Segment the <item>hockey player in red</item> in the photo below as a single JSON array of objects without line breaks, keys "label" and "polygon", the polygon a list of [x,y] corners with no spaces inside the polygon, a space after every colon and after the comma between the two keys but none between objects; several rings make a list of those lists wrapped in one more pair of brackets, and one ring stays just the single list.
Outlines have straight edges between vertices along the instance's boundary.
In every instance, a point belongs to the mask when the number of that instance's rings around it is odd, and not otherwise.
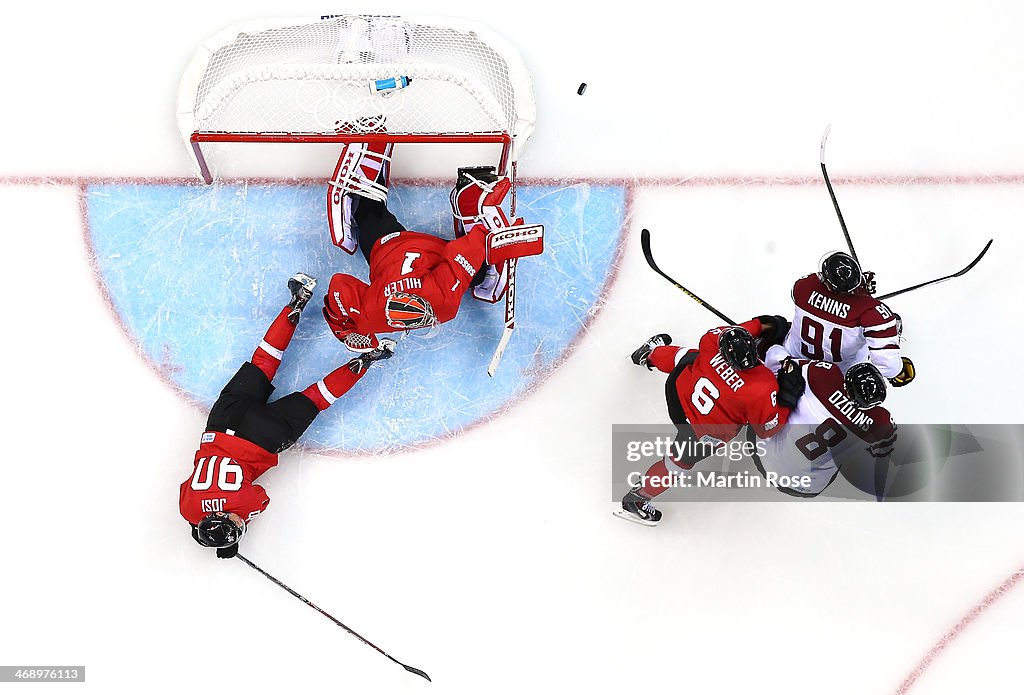
[{"label": "hockey player in red", "polygon": [[233,557],[248,525],[267,508],[270,499],[263,487],[254,482],[278,462],[278,454],[292,445],[305,431],[317,416],[358,382],[371,363],[391,357],[395,345],[394,341],[382,341],[377,349],[355,358],[306,389],[267,403],[274,389],[272,381],[295,330],[301,313],[312,294],[316,280],[299,272],[287,282],[293,297],[275,319],[249,361],[245,362],[224,388],[212,408],[194,460],[193,473],[180,485],[179,506],[181,515],[191,525],[193,538],[202,546],[217,548],[218,557]]},{"label": "hockey player in red", "polygon": [[778,341],[785,320],[781,317],[761,316],[740,325],[715,328],[702,337],[696,350],[684,350],[671,344],[671,337],[666,334],[655,336],[630,355],[634,364],[667,373],[666,396],[670,416],[677,429],[678,456],[657,461],[642,478],[642,483],[626,494],[616,515],[648,525],[657,525],[663,514],[651,504],[651,499],[667,489],[674,478],[714,452],[720,445],[733,439],[748,423],[760,437],[771,437],[784,425],[805,387],[803,377],[795,367],[781,371],[778,378],[759,360],[756,337],[768,342]]},{"label": "hockey player in red", "polygon": [[[369,284],[347,274],[334,274],[325,297],[324,315],[335,336],[349,348],[357,352],[374,349],[378,343],[377,334],[431,327],[454,319],[464,294],[472,288],[495,280],[496,274],[487,267],[492,232],[522,223],[521,218],[510,223],[500,206],[511,187],[510,178],[496,176],[493,167],[459,168],[457,184],[450,197],[457,224],[456,240],[448,241],[432,235],[407,230],[386,207],[387,190],[392,144],[348,143],[344,149],[328,190],[328,212],[333,243],[352,254],[360,247],[369,265]],[[515,250],[516,257],[540,252],[537,245],[523,244]]]},{"label": "hockey player in red", "polygon": [[[794,319],[784,342],[786,354],[798,358],[836,363],[843,372],[853,364],[870,361],[893,386],[904,386],[915,378],[913,361],[900,355],[902,324],[900,316],[874,297],[874,278],[872,273],[862,272],[859,264],[850,254],[834,251],[823,259],[818,273],[802,277],[793,285],[792,296],[795,306]],[[773,348],[776,353],[783,348]]]},{"label": "hockey player in red", "polygon": [[[798,363],[807,385],[806,390],[780,433],[769,440],[761,442],[754,460],[762,474],[772,473],[800,483],[790,487],[778,487],[780,491],[794,496],[811,497],[818,495],[834,480],[844,462],[855,456],[867,456],[884,462],[892,453],[897,437],[897,427],[889,411],[881,405],[886,397],[886,381],[877,368],[868,361],[852,365],[844,375],[837,365],[825,362],[803,360]],[[878,489],[875,494],[880,499],[884,498],[884,490]]]}]

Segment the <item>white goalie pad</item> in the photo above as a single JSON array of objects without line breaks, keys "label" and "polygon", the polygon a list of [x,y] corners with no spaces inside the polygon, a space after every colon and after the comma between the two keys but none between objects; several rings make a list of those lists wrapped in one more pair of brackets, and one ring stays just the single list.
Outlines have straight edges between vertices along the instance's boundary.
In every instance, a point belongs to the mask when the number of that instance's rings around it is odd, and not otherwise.
[{"label": "white goalie pad", "polygon": [[329,226],[333,244],[353,255],[358,247],[358,240],[352,227],[352,218],[358,201],[356,196],[386,203],[392,147],[392,143],[362,143],[354,142],[345,145],[328,186],[327,197]]},{"label": "white goalie pad", "polygon": [[350,195],[344,195],[341,189],[329,184],[328,191],[328,213],[330,233],[334,244],[350,254],[354,254],[358,248],[358,241],[352,228],[353,208],[354,198]]}]

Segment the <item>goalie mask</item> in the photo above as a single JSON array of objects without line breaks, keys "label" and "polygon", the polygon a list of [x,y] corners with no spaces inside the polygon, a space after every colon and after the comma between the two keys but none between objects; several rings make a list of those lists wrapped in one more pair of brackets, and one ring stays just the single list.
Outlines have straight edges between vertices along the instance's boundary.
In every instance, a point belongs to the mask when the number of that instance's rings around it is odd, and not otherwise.
[{"label": "goalie mask", "polygon": [[819,277],[826,286],[834,292],[843,293],[851,293],[862,285],[863,274],[859,264],[851,255],[843,252],[833,252],[824,257],[820,265]]},{"label": "goalie mask", "polygon": [[385,312],[388,325],[394,329],[403,330],[409,330],[432,326],[436,324],[436,318],[431,305],[424,299],[417,295],[401,292],[395,292],[388,297],[385,307]]},{"label": "goalie mask", "polygon": [[221,512],[217,512],[208,515],[201,520],[198,525],[193,527],[192,536],[203,547],[223,548],[237,544],[245,534],[246,524],[237,514]]},{"label": "goalie mask", "polygon": [[756,342],[750,333],[742,327],[735,326],[727,329],[719,335],[719,351],[729,365],[739,371],[752,368],[759,363]]},{"label": "goalie mask", "polygon": [[887,389],[885,381],[878,369],[868,361],[851,366],[846,373],[844,379],[846,390],[851,400],[862,410],[869,409],[884,402]]}]

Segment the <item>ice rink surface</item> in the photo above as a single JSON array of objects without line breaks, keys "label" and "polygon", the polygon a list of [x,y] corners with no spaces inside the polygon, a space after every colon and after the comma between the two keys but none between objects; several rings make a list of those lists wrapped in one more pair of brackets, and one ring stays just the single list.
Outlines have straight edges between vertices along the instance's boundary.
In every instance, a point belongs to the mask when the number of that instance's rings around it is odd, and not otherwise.
[{"label": "ice rink surface", "polygon": [[[993,237],[993,250],[969,276],[893,300],[920,377],[887,401],[898,422],[1022,423],[1019,285],[1024,191],[1022,6],[1015,3],[764,3],[637,4],[610,12],[593,5],[422,3],[330,7],[257,1],[140,7],[128,3],[20,5],[6,9],[0,57],[6,67],[0,190],[7,244],[2,263],[7,454],[0,506],[6,560],[0,581],[0,663],[86,664],[88,693],[217,691],[502,693],[555,692],[1018,693],[1024,676],[1018,653],[1024,630],[1024,553],[1020,504],[665,504],[666,520],[654,530],[612,518],[609,448],[612,423],[665,422],[661,382],[625,358],[639,342],[664,329],[686,344],[713,325],[713,317],[648,270],[639,251],[638,230],[650,227],[661,266],[728,314],[789,313],[788,287],[843,241],[817,167],[818,139],[830,122],[829,169],[860,255],[884,292],[960,269]],[[188,475],[210,395],[255,346],[296,259],[256,254],[234,301],[231,283],[202,284],[202,248],[179,246],[184,255],[138,268],[113,266],[102,245],[114,238],[120,250],[163,234],[195,235],[197,219],[153,215],[162,186],[182,186],[195,175],[173,120],[177,81],[199,41],[240,19],[356,11],[459,15],[483,21],[519,47],[534,78],[539,124],[519,165],[525,191],[563,193],[549,223],[581,255],[610,237],[603,260],[579,264],[578,272],[600,271],[574,290],[581,310],[549,336],[518,332],[509,353],[507,393],[469,426],[428,445],[415,438],[386,456],[302,447],[261,479],[274,501],[242,546],[249,557],[392,654],[431,673],[432,686],[404,672],[237,562],[220,562],[196,546],[177,510],[177,485]],[[183,366],[147,342],[161,317],[174,315],[174,346],[203,326],[214,348]],[[380,434],[393,418],[410,417],[394,384],[416,374],[412,349],[362,386],[379,388],[402,414],[373,419]],[[289,202],[261,209],[247,200],[232,210],[275,222],[281,236],[317,193],[297,189]],[[285,358],[299,365],[326,348],[314,322]],[[475,375],[458,374],[458,384],[484,392],[488,341],[468,336],[481,358]],[[622,190],[622,199],[591,197],[577,215],[566,214],[588,187]],[[224,227],[244,231],[254,253],[276,249],[261,228]],[[517,352],[556,336],[561,343],[531,362]],[[527,373],[536,385],[517,397],[510,376]],[[422,346],[428,377],[447,362]],[[194,192],[208,201],[232,191],[217,187]],[[210,363],[209,383],[186,367]],[[126,310],[133,289],[153,295]],[[537,277],[549,282],[553,266],[536,263]],[[288,371],[297,386],[319,376]],[[310,259],[330,273],[333,260]]]}]

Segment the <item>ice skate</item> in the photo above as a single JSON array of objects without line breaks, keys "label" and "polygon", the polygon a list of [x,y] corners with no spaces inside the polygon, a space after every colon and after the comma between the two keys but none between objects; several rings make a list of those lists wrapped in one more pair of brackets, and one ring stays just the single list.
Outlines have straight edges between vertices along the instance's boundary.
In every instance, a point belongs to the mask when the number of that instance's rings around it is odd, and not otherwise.
[{"label": "ice skate", "polygon": [[317,282],[316,279],[304,273],[299,272],[294,275],[288,280],[287,285],[291,295],[291,299],[287,305],[291,310],[289,313],[288,318],[293,324],[298,322],[299,316],[311,297]]},{"label": "ice skate", "polygon": [[648,526],[656,526],[662,518],[662,513],[653,506],[651,500],[639,494],[640,488],[636,486],[624,496],[619,507],[614,510],[613,514],[621,518]]},{"label": "ice skate", "polygon": [[667,334],[659,334],[652,337],[633,352],[630,357],[631,361],[636,365],[645,367],[649,370],[654,370],[649,361],[649,357],[655,348],[670,345],[672,340],[671,336]]}]

